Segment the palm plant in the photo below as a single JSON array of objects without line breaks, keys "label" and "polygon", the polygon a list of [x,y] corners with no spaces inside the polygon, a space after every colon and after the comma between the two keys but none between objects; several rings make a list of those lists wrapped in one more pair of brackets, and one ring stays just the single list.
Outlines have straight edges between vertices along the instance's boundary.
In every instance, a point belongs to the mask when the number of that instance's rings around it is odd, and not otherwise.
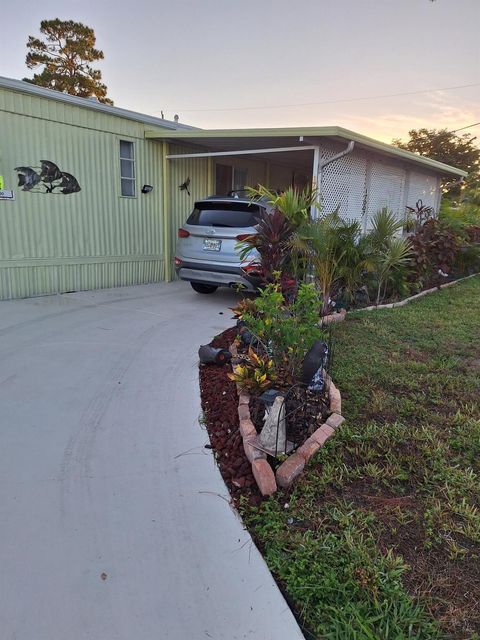
[{"label": "palm plant", "polygon": [[356,293],[364,284],[366,274],[374,270],[374,265],[370,255],[370,249],[367,237],[361,235],[361,226],[357,223],[353,223],[349,225],[349,234],[344,234],[345,250],[345,254],[342,259],[341,278],[342,296],[348,304],[354,301]]},{"label": "palm plant", "polygon": [[322,304],[321,315],[327,314],[331,294],[334,287],[341,279],[344,265],[344,259],[347,253],[347,245],[345,241],[345,236],[348,232],[349,223],[343,222],[337,210],[318,219],[304,224],[294,233],[290,242],[292,250],[305,255],[312,266],[322,294]]},{"label": "palm plant", "polygon": [[256,188],[247,187],[246,190],[249,197],[253,200],[266,199],[271,208],[279,211],[288,219],[292,226],[297,227],[309,220],[309,211],[316,201],[316,191],[306,188],[301,191],[294,187],[289,187],[280,193],[277,193],[261,185]]},{"label": "palm plant", "polygon": [[385,208],[376,213],[372,220],[372,229],[366,239],[370,247],[370,254],[369,258],[373,264],[377,277],[377,283],[376,304],[378,305],[384,296],[389,277],[393,271],[397,271],[410,264],[412,253],[412,246],[410,240],[398,234],[403,227],[403,223],[396,218],[394,214]]},{"label": "palm plant", "polygon": [[386,208],[383,208],[374,215],[372,219],[372,228],[368,235],[370,244],[373,249],[381,251],[386,247],[391,238],[395,237],[403,228],[403,222],[398,220],[394,214]]}]

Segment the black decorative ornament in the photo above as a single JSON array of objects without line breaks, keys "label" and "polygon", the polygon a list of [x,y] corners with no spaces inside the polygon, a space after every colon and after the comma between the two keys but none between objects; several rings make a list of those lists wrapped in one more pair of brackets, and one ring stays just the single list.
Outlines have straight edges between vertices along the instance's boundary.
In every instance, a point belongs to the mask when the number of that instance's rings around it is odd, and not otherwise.
[{"label": "black decorative ornament", "polygon": [[18,172],[18,186],[24,191],[29,191],[35,187],[41,180],[41,176],[35,170],[30,167],[18,167],[14,170]]},{"label": "black decorative ornament", "polygon": [[[37,167],[23,166],[14,168],[18,175],[18,185],[22,191],[30,191],[40,193],[54,193],[54,189],[58,189],[60,193],[66,195],[79,192],[81,188],[76,178],[71,174],[60,170],[56,164],[48,160],[40,160],[41,166]],[[34,188],[42,186],[46,189],[44,191]]]},{"label": "black decorative ornament", "polygon": [[213,347],[209,345],[202,345],[199,349],[198,353],[201,364],[218,364],[223,365],[230,361],[233,355],[227,350]]},{"label": "black decorative ornament", "polygon": [[310,391],[317,392],[322,392],[324,385],[324,381],[323,370],[327,364],[328,354],[328,347],[326,343],[318,339],[312,346],[305,356],[302,367],[301,382],[307,386]]},{"label": "black decorative ornament", "polygon": [[188,178],[180,185],[179,184],[179,189],[182,191],[186,191],[190,197],[190,195],[191,195],[189,190],[190,182],[190,177],[186,177]]}]

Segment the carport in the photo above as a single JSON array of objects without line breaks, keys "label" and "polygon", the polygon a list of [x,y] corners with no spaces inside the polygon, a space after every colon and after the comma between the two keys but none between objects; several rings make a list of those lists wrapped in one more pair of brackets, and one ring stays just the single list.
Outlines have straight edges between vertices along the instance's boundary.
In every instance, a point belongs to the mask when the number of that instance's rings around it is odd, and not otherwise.
[{"label": "carport", "polygon": [[319,211],[330,212],[337,209],[342,217],[358,221],[365,233],[369,228],[371,218],[380,209],[387,207],[399,217],[403,216],[407,205],[414,205],[417,200],[439,209],[442,179],[463,176],[464,172],[439,162],[406,151],[339,127],[265,129],[146,131],[145,138],[163,143],[163,177],[170,187],[164,190],[164,210],[171,213],[165,216],[165,235],[171,239],[166,262],[170,269],[165,278],[171,278],[171,261],[176,229],[185,220],[187,203],[183,197],[187,192],[192,201],[210,194],[225,195],[229,192],[260,184],[275,190],[281,190],[289,186],[318,188]]}]

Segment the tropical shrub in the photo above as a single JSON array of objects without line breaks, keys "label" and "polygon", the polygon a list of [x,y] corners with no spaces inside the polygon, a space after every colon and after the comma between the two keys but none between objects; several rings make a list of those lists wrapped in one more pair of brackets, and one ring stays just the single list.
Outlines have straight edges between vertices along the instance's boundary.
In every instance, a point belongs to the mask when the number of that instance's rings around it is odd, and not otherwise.
[{"label": "tropical shrub", "polygon": [[354,249],[360,235],[360,226],[355,222],[347,222],[341,219],[337,210],[307,223],[297,229],[291,240],[291,246],[293,251],[304,255],[312,267],[313,273],[322,295],[322,302],[321,315],[327,315],[333,292],[339,288],[343,277],[350,288],[354,288],[357,275],[355,271],[361,269],[361,261],[357,262],[359,255]]},{"label": "tropical shrub", "polygon": [[239,385],[241,389],[253,393],[260,393],[269,388],[276,378],[274,370],[273,362],[269,357],[258,355],[250,346],[247,357],[243,361],[243,365],[237,365],[232,373],[226,374],[229,378]]},{"label": "tropical shrub", "polygon": [[271,213],[265,212],[259,215],[256,227],[257,233],[245,237],[240,243],[240,259],[244,261],[252,249],[256,249],[260,257],[262,274],[263,278],[266,283],[273,282],[274,278],[274,272],[282,272],[288,257],[288,242],[293,232],[293,227],[286,217],[279,210],[275,210]]},{"label": "tropical shrub", "polygon": [[400,235],[404,223],[399,221],[394,214],[385,208],[376,213],[372,220],[372,229],[367,236],[367,241],[369,248],[369,259],[372,265],[375,276],[376,293],[375,297],[377,306],[385,298],[389,282],[395,282],[398,290],[406,286],[406,268],[411,263],[412,249],[410,240]]},{"label": "tropical shrub", "polygon": [[418,277],[423,285],[439,284],[445,276],[451,274],[456,261],[460,245],[460,239],[453,229],[441,221],[435,218],[431,218],[412,236],[413,260]]},{"label": "tropical shrub", "polygon": [[423,204],[423,202],[420,198],[416,203],[414,207],[406,206],[406,216],[405,227],[407,231],[412,231],[417,232],[427,220],[434,216],[435,212],[433,207]]},{"label": "tropical shrub", "polygon": [[317,192],[309,189],[305,189],[301,191],[293,187],[288,188],[279,193],[274,192],[261,185],[256,188],[248,187],[246,190],[249,197],[253,200],[266,200],[271,208],[281,212],[287,219],[293,227],[297,227],[308,221],[311,207],[315,205]]},{"label": "tropical shrub", "polygon": [[318,292],[313,284],[302,283],[299,287],[295,300],[290,304],[285,299],[278,282],[267,285],[255,300],[255,307],[253,311],[249,310],[242,315],[247,327],[258,340],[260,346],[272,358],[274,370],[277,374],[284,370],[293,379],[299,374],[302,361],[306,353],[313,343],[322,336],[322,332],[318,324],[321,302]]},{"label": "tropical shrub", "polygon": [[261,273],[261,278],[265,284],[273,282],[273,271],[279,271],[285,276],[286,282],[283,291],[288,293],[290,298],[295,297],[296,283],[290,282],[292,275],[295,281],[303,279],[306,269],[306,262],[299,252],[293,250],[289,241],[295,229],[308,221],[311,207],[316,203],[316,192],[306,189],[302,191],[291,187],[279,193],[270,190],[260,185],[256,188],[247,187],[246,191],[252,200],[266,202],[273,213],[265,213],[257,226],[258,237],[253,235],[244,239],[240,244],[240,254],[243,260],[253,247],[260,253]]}]

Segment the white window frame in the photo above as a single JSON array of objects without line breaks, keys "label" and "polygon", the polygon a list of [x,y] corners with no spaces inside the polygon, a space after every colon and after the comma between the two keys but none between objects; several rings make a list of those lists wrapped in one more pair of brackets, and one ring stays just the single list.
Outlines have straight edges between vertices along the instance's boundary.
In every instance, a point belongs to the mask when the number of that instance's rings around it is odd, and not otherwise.
[{"label": "white window frame", "polygon": [[[120,177],[120,196],[126,198],[137,198],[136,177],[136,164],[135,141],[119,138],[119,145],[118,149],[119,153]],[[133,168],[133,179],[129,176],[122,176],[122,161],[131,163]],[[121,152],[122,143],[126,143],[131,145],[132,153],[132,157],[128,158],[122,157]],[[123,193],[123,180],[127,180],[133,183],[133,195]]]}]

